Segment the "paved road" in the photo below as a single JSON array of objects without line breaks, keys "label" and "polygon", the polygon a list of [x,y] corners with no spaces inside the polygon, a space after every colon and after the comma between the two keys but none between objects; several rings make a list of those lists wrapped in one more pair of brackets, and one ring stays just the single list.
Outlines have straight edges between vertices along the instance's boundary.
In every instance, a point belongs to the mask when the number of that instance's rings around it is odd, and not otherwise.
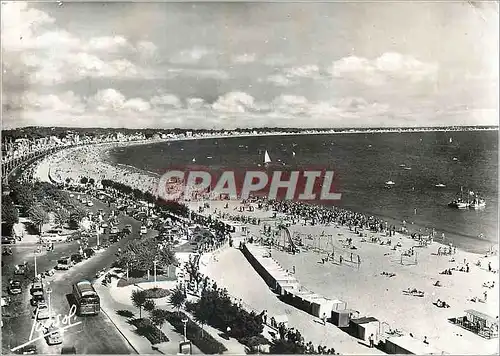
[{"label": "paved road", "polygon": [[[104,314],[100,312],[99,316],[77,317],[81,324],[65,331],[63,344],[56,346],[48,346],[44,340],[34,342],[39,354],[60,354],[62,346],[75,346],[78,354],[124,354],[135,353],[124,338]],[[76,265],[67,271],[56,271],[55,275],[46,279],[52,291],[51,296],[51,306],[54,313],[64,315],[68,313],[70,308],[67,296],[72,290],[72,284],[82,279],[94,280],[97,272],[103,268],[108,267],[113,263],[115,255],[119,247],[123,247],[131,239],[138,238],[140,223],[130,217],[120,215],[120,229],[126,224],[131,224],[133,228],[133,234],[112,245],[103,252],[99,252],[93,257]],[[29,291],[26,287],[22,295],[12,297],[17,307],[7,308],[7,312],[15,308],[19,314],[12,318],[4,317],[4,325],[2,329],[2,349],[4,354],[11,349],[28,341],[31,330],[32,321],[31,314],[33,309],[29,304]],[[39,273],[54,267],[61,256],[67,256],[78,252],[78,242],[68,243],[56,244],[53,252],[43,251],[37,258],[37,264]],[[13,248],[14,254],[3,258],[6,267],[2,268],[2,275],[4,282],[12,277],[12,266],[26,261],[33,266],[35,246],[28,246],[18,245]],[[90,209],[96,211],[103,208],[106,213],[110,209],[99,201],[94,201],[94,206]],[[107,241],[107,236],[102,236],[102,240]],[[95,240],[89,244],[95,244]]]}]

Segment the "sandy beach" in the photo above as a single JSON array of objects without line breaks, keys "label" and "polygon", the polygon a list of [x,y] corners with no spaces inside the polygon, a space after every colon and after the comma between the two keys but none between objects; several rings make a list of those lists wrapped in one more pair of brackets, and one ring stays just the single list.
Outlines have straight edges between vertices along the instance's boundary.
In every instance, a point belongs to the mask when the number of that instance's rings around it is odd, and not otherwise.
[{"label": "sandy beach", "polygon": [[[373,316],[392,327],[413,334],[416,339],[423,339],[425,335],[433,348],[450,354],[472,354],[476,353],[493,354],[498,352],[498,341],[484,339],[449,322],[449,318],[464,316],[467,309],[473,309],[497,317],[499,303],[498,274],[489,272],[487,266],[490,261],[494,270],[498,270],[498,257],[489,257],[458,250],[451,256],[438,256],[438,247],[446,247],[435,241],[427,247],[420,247],[416,241],[399,234],[390,238],[391,246],[371,242],[371,237],[380,237],[385,241],[388,237],[371,233],[361,237],[343,226],[313,226],[293,225],[288,228],[292,236],[301,236],[302,241],[311,248],[294,255],[274,249],[271,256],[290,272],[295,266],[295,276],[303,286],[328,298],[344,300],[350,309],[358,311],[361,316]],[[247,262],[241,252],[231,249],[220,254],[216,260],[210,260],[206,268],[208,276],[226,286],[231,294],[241,298],[252,308],[258,311],[265,309],[288,316],[291,326],[296,326],[310,341],[335,346],[341,353],[352,354],[365,353],[372,350],[353,342],[352,338],[332,325],[320,330],[313,317],[278,300]],[[34,171],[35,178],[46,181],[53,180],[62,182],[69,178],[76,182],[83,176],[100,180],[106,178],[146,191],[155,192],[158,177],[129,167],[114,165],[106,161],[106,151],[123,143],[77,147],[61,151],[39,162]],[[234,216],[243,215],[261,219],[261,225],[247,225],[253,236],[260,238],[264,222],[273,228],[277,222],[271,216],[272,212],[256,209],[252,212],[238,210],[240,202],[230,202],[228,209],[224,208],[225,202],[212,202],[204,214],[226,213]],[[344,263],[334,262],[321,263],[324,253],[313,252],[312,247],[330,251],[334,246],[337,251],[343,251]],[[351,237],[362,264],[351,263],[349,255],[354,250],[343,250],[346,239]],[[446,269],[464,267],[467,262],[470,268],[469,273],[456,271],[451,275],[439,274]],[[424,297],[416,297],[403,294],[409,288],[425,291]],[[401,259],[401,253],[412,248],[417,252],[415,257]],[[439,299],[449,304],[451,308],[439,308],[432,303]],[[473,297],[482,299],[486,290],[487,302],[470,302]],[[495,288],[485,288],[482,283],[497,281]],[[196,212],[201,203],[190,203]],[[393,277],[385,276],[381,272],[394,273]],[[441,287],[433,286],[437,280],[441,283]],[[393,249],[398,242],[401,246]],[[475,265],[480,260],[481,267]]]},{"label": "sandy beach", "polygon": [[[435,241],[427,247],[415,247],[417,258],[416,265],[413,258],[406,258],[401,265],[401,252],[419,244],[411,239],[399,234],[392,237],[392,246],[400,242],[401,246],[394,251],[390,246],[369,242],[371,234],[364,238],[367,242],[360,242],[363,238],[343,227],[327,226],[304,226],[292,225],[288,229],[292,235],[299,233],[316,236],[314,240],[305,241],[312,245],[318,245],[318,240],[322,239],[321,247],[328,250],[333,242],[338,254],[346,238],[353,238],[353,244],[357,249],[353,251],[360,255],[361,261],[359,268],[356,263],[351,263],[349,254],[351,250],[344,250],[345,258],[343,264],[328,262],[324,264],[320,261],[326,255],[311,251],[303,251],[294,255],[273,248],[272,257],[289,271],[296,270],[294,277],[305,287],[329,299],[338,299],[347,302],[348,308],[358,311],[361,316],[372,316],[387,324],[391,329],[398,329],[421,340],[426,336],[431,346],[440,351],[451,354],[498,353],[498,339],[487,340],[450,323],[448,319],[465,315],[464,310],[472,309],[497,317],[499,303],[498,274],[489,272],[487,266],[490,261],[494,270],[498,270],[498,260],[496,256],[488,257],[459,250],[451,256],[437,255],[438,248],[446,246]],[[204,214],[214,214],[215,210],[233,215],[247,215],[265,220],[267,224],[274,225],[269,211],[239,212],[239,203],[233,201],[226,210],[223,202],[212,202],[210,209],[205,209]],[[439,274],[446,269],[465,266],[464,261],[470,265],[470,273],[454,271],[452,275]],[[403,294],[408,288],[415,288],[425,293],[424,297],[416,297]],[[222,278],[225,284],[231,285],[244,283],[237,276],[231,281],[227,272]],[[261,226],[247,225],[254,236],[260,237]],[[485,303],[469,301],[473,296],[482,299],[486,290],[488,299]],[[449,304],[451,308],[439,308],[433,304],[439,299]],[[495,288],[484,288],[482,284],[489,281],[498,281]],[[242,262],[234,256],[232,262],[240,266]],[[384,276],[381,272],[394,273],[393,277]],[[256,301],[255,304],[265,308],[265,303]],[[442,287],[433,286],[439,280]],[[476,266],[477,261],[481,261],[481,267]],[[249,300],[256,297],[246,296]]]}]

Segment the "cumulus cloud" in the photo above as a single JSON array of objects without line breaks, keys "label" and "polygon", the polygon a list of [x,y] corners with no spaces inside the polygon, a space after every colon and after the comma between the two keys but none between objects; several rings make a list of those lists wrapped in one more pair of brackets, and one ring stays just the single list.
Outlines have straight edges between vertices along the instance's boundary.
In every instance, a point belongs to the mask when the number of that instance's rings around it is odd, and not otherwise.
[{"label": "cumulus cloud", "polygon": [[132,112],[142,112],[149,111],[151,107],[150,103],[140,98],[127,99],[123,94],[116,90],[112,88],[101,90],[88,100],[88,105],[92,108],[100,112],[121,112],[125,111]]},{"label": "cumulus cloud", "polygon": [[333,77],[353,79],[369,85],[381,85],[385,84],[390,80],[398,79],[405,80],[412,82],[418,82],[426,80],[435,80],[438,72],[438,66],[434,64],[422,62],[411,56],[392,52],[388,52],[375,59],[370,59],[353,56],[345,57],[333,62],[328,71]]},{"label": "cumulus cloud", "polygon": [[6,82],[24,80],[31,84],[52,85],[81,79],[86,77],[127,78],[140,76],[145,77],[145,71],[127,59],[121,58],[105,59],[110,54],[129,53],[138,51],[142,54],[152,54],[157,49],[151,42],[143,41],[137,43],[135,47],[124,37],[119,35],[91,37],[90,39],[82,39],[64,30],[57,28],[55,20],[46,13],[36,9],[30,8],[28,4],[20,2],[11,2],[2,6],[2,43],[6,73]]},{"label": "cumulus cloud", "polygon": [[216,102],[212,104],[212,109],[219,112],[239,113],[243,113],[249,110],[255,109],[255,99],[250,95],[246,93],[242,92],[230,92],[218,98]]},{"label": "cumulus cloud", "polygon": [[78,113],[84,113],[85,105],[81,98],[71,91],[63,92],[58,95],[52,94],[40,94],[32,91],[28,91],[19,96],[14,96],[4,97],[2,101],[11,110],[33,110],[40,111],[49,110],[55,112]]},{"label": "cumulus cloud", "polygon": [[189,98],[186,100],[187,106],[187,108],[197,110],[195,109],[200,109],[205,106],[205,102],[203,99],[199,98]]}]

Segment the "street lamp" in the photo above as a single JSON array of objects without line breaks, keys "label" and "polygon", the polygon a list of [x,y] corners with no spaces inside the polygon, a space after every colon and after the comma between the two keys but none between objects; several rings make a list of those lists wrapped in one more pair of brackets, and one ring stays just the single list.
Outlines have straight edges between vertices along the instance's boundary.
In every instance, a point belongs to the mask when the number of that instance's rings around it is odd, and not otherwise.
[{"label": "street lamp", "polygon": [[49,286],[46,291],[48,299],[48,306],[49,314],[49,318],[52,319],[51,302],[51,296],[52,290]]},{"label": "street lamp", "polygon": [[189,319],[186,318],[182,319],[183,324],[184,322],[184,342],[188,341],[187,340],[187,324],[188,320]]},{"label": "street lamp", "polygon": [[157,262],[159,261],[155,260],[153,261],[154,267],[154,281],[155,287],[157,287],[156,283],[157,281],[157,277],[156,270]]}]

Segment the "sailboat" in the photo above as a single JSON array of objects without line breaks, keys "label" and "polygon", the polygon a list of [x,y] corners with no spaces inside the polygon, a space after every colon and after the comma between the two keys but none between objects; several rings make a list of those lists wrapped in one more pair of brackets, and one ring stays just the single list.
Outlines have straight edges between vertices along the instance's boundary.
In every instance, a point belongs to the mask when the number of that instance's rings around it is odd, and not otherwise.
[{"label": "sailboat", "polygon": [[272,162],[269,155],[268,151],[266,149],[264,157],[264,164],[267,165]]},{"label": "sailboat", "polygon": [[449,139],[449,143],[453,143],[453,140],[451,136]]},{"label": "sailboat", "polygon": [[465,209],[469,208],[470,204],[470,203],[467,199],[467,202],[463,197],[463,187],[461,187],[461,189],[460,196],[451,201],[448,205],[450,207],[460,209]]},{"label": "sailboat", "polygon": [[395,181],[394,183],[392,180],[388,180],[390,181],[385,182],[385,186],[388,190],[389,189],[393,186],[395,185]]},{"label": "sailboat", "polygon": [[194,164],[196,162],[196,158],[193,158],[192,161]]}]

